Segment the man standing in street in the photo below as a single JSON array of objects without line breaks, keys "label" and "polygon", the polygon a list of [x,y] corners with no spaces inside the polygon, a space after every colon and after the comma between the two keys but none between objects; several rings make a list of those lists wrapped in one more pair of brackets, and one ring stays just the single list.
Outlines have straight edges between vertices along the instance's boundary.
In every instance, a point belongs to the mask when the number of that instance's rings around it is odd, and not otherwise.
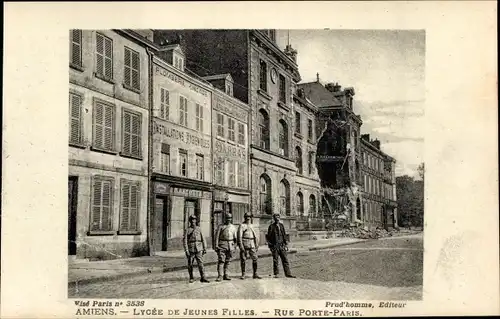
[{"label": "man standing in street", "polygon": [[209,282],[205,277],[203,261],[203,257],[206,253],[206,242],[200,228],[196,223],[197,219],[196,216],[189,216],[189,226],[184,235],[184,240],[183,238],[185,254],[188,260],[189,283],[194,283],[193,268],[194,260],[196,259],[201,279],[200,282],[205,283]]},{"label": "man standing in street", "polygon": [[250,222],[251,216],[248,212],[244,214],[245,223],[241,223],[238,229],[238,243],[240,250],[240,262],[242,275],[241,275],[240,279],[245,280],[245,272],[246,260],[248,254],[252,260],[253,272],[253,279],[261,279],[261,277],[257,275],[257,260],[258,258],[257,253],[259,245],[257,237],[253,228]]},{"label": "man standing in street", "polygon": [[[225,216],[224,225],[220,226],[217,232],[216,239],[216,244],[215,249],[217,253],[218,257],[218,276],[216,281],[227,280],[231,280],[227,273],[230,262],[235,246],[237,242],[237,231],[236,227],[232,223],[232,215],[228,213]],[[223,277],[221,270],[223,264]]]},{"label": "man standing in street", "polygon": [[287,245],[286,234],[284,226],[280,221],[280,214],[273,214],[273,223],[269,226],[267,235],[266,236],[268,246],[271,250],[273,261],[273,267],[274,277],[278,278],[279,271],[278,264],[278,257],[281,258],[285,275],[286,277],[291,278],[296,278],[291,273],[287,256],[288,247]]}]

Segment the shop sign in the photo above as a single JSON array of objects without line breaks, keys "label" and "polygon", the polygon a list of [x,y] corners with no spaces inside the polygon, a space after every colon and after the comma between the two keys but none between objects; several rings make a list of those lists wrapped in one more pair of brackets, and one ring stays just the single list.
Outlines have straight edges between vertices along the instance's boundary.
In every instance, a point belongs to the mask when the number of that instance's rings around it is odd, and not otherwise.
[{"label": "shop sign", "polygon": [[200,198],[211,199],[211,194],[210,192],[206,192],[199,190],[183,188],[176,187],[172,187],[171,190],[171,194],[177,196],[187,197]]},{"label": "shop sign", "polygon": [[155,134],[160,134],[167,137],[171,139],[175,139],[181,141],[182,143],[189,144],[197,146],[200,146],[204,148],[210,148],[210,139],[204,139],[195,135],[193,135],[188,132],[182,131],[176,128],[166,126],[155,121],[153,129]]},{"label": "shop sign", "polygon": [[169,189],[168,185],[161,183],[155,183],[155,193],[162,194],[168,194],[169,192],[168,187]]}]

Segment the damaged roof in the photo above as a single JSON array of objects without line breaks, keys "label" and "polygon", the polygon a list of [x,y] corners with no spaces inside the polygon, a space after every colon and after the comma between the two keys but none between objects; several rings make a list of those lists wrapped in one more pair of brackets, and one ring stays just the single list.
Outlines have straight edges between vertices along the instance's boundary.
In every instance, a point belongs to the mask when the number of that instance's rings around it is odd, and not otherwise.
[{"label": "damaged roof", "polygon": [[321,83],[317,82],[310,82],[306,83],[297,84],[299,88],[303,89],[306,96],[312,103],[319,107],[323,107],[342,106],[342,103],[335,97],[333,93],[327,90]]}]

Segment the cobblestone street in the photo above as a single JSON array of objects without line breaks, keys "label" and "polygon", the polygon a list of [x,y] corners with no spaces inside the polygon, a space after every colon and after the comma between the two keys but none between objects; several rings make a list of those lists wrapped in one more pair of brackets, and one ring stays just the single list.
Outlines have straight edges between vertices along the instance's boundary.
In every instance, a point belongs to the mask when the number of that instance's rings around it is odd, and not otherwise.
[{"label": "cobblestone street", "polygon": [[[82,297],[93,298],[114,298],[179,299],[190,298],[213,299],[352,299],[418,300],[422,298],[423,255],[422,234],[401,238],[391,238],[366,242],[325,250],[309,252],[301,252],[289,255],[292,273],[298,277],[294,279],[284,278],[282,270],[279,279],[272,278],[272,259],[268,257],[259,259],[259,274],[263,277],[262,281],[251,279],[251,274],[247,274],[247,280],[240,280],[239,261],[232,262],[230,270],[232,281],[214,282],[217,275],[216,266],[206,266],[208,277],[211,282],[205,285],[197,281],[189,285],[187,271],[182,271],[136,276],[124,279],[98,283],[80,285],[70,288],[68,294],[70,298]],[[251,263],[247,262],[247,268],[251,267]]]}]

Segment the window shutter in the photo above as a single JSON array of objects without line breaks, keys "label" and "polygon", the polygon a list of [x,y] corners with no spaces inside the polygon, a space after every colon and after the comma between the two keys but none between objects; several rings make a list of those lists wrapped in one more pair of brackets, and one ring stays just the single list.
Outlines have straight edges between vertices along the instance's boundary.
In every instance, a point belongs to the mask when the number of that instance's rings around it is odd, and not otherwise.
[{"label": "window shutter", "polygon": [[133,88],[140,89],[140,65],[139,54],[134,52],[132,55],[132,86]]},{"label": "window shutter", "polygon": [[122,204],[121,202],[122,208],[120,226],[121,231],[122,230],[129,230],[130,218],[130,213],[131,209],[130,204],[131,185],[128,183],[124,183],[122,186],[121,195],[122,193]]},{"label": "window shutter", "polygon": [[70,94],[70,142],[73,143],[80,144],[81,142],[81,97],[74,94]]},{"label": "window shutter", "polygon": [[125,84],[131,86],[131,71],[132,73],[131,66],[131,56],[132,52],[127,48],[125,48],[124,54],[125,52],[124,61],[124,80]]},{"label": "window shutter", "polygon": [[131,124],[131,131],[132,135],[131,146],[131,150],[132,154],[136,156],[140,156],[141,154],[140,149],[141,125],[140,120],[141,122],[141,117],[136,115],[132,115],[131,118],[132,123]]},{"label": "window shutter", "polygon": [[82,45],[82,31],[80,30],[72,30],[71,33],[71,60],[72,64],[79,66],[83,65],[82,64],[82,53],[81,49]]},{"label": "window shutter", "polygon": [[101,207],[102,183],[100,180],[96,180],[93,184],[93,196],[92,209],[91,230],[99,230],[101,227],[100,223],[101,217]]},{"label": "window shutter", "polygon": [[102,75],[104,75],[104,39],[102,35],[98,34],[96,36],[96,73]]},{"label": "window shutter", "polygon": [[113,139],[114,115],[113,108],[110,106],[105,106],[105,119],[104,128],[105,126],[104,139],[105,143],[104,145],[105,149],[109,150],[113,150],[114,142],[113,144],[114,137]]},{"label": "window shutter", "polygon": [[165,91],[162,87],[160,90],[160,117],[164,119],[166,118],[165,115]]},{"label": "window shutter", "polygon": [[104,107],[105,106],[100,103],[96,103],[94,109],[94,146],[98,148],[104,148],[104,114]]},{"label": "window shutter", "polygon": [[112,192],[112,188],[111,182],[107,181],[103,181],[102,201],[101,224],[101,229],[104,230],[111,230],[111,212]]},{"label": "window shutter", "polygon": [[106,56],[105,63],[105,75],[106,77],[111,79],[112,77],[112,41],[109,39],[105,39],[104,43],[105,45],[104,50],[105,48],[105,58]]},{"label": "window shutter", "polygon": [[124,112],[123,119],[123,147],[122,151],[126,154],[130,154],[131,152],[131,114],[127,112]]},{"label": "window shutter", "polygon": [[130,184],[130,213],[129,222],[129,230],[137,230],[138,211],[139,209],[139,188],[136,184],[132,184],[131,186]]}]

